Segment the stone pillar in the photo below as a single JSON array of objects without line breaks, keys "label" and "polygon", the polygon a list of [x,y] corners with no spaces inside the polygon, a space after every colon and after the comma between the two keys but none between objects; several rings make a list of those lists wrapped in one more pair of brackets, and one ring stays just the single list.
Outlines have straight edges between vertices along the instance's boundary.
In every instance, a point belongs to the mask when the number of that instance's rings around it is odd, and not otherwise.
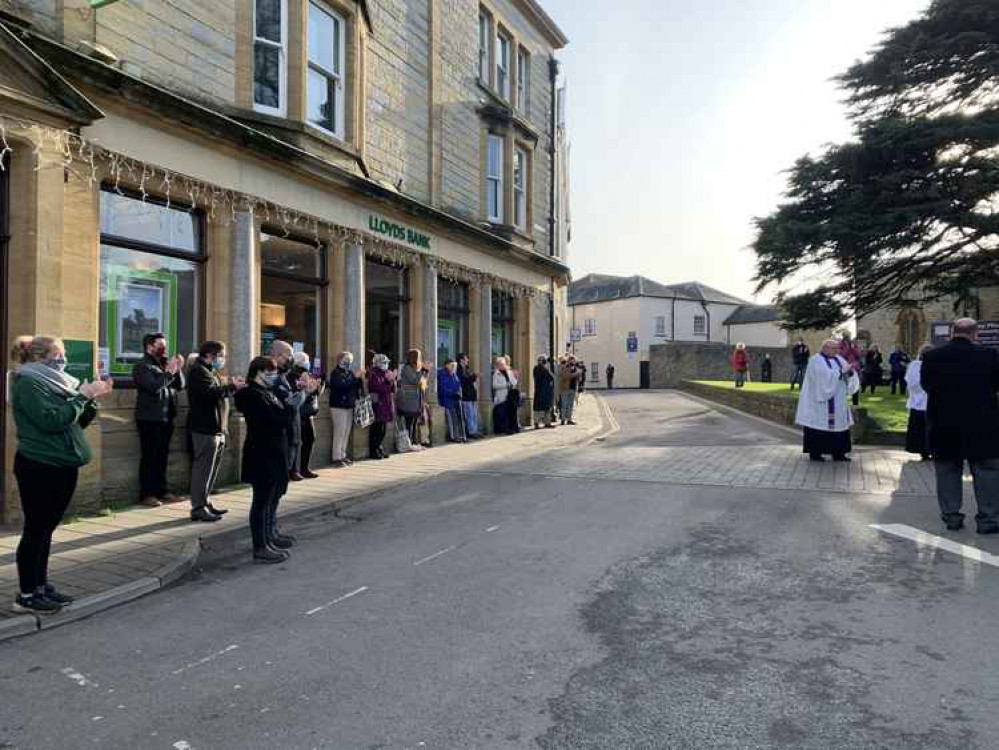
[{"label": "stone pillar", "polygon": [[257,244],[258,240],[253,211],[237,211],[232,230],[231,265],[231,315],[227,346],[228,370],[234,374],[245,375],[250,362],[259,352],[259,277],[257,265]]},{"label": "stone pillar", "polygon": [[481,372],[482,386],[479,390],[480,400],[491,401],[492,353],[492,289],[490,284],[483,284],[479,289],[479,307],[478,311],[479,333],[479,345],[477,355],[477,361],[473,361],[472,366]]},{"label": "stone pillar", "polygon": [[425,359],[434,362],[434,370],[444,364],[437,361],[438,295],[437,284],[437,272],[436,267],[432,261],[426,258],[420,266],[422,287],[422,321],[423,325],[422,346]]},{"label": "stone pillar", "polygon": [[363,367],[365,362],[365,258],[363,244],[348,244],[345,249],[344,328],[345,350],[353,353],[356,367]]}]

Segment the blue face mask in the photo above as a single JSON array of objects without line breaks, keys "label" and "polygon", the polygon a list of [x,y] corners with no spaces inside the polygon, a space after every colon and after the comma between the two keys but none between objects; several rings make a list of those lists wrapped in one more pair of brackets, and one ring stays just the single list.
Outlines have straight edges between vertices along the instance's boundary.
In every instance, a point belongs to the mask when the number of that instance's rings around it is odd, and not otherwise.
[{"label": "blue face mask", "polygon": [[273,388],[277,384],[278,380],[278,372],[269,372],[265,374],[263,378],[265,386],[269,388]]},{"label": "blue face mask", "polygon": [[226,361],[224,357],[219,357],[214,360],[212,364],[212,368],[214,371],[218,371],[224,368]]},{"label": "blue face mask", "polygon": [[43,364],[51,368],[60,372],[64,372],[67,365],[67,361],[65,357],[52,357],[43,361]]}]

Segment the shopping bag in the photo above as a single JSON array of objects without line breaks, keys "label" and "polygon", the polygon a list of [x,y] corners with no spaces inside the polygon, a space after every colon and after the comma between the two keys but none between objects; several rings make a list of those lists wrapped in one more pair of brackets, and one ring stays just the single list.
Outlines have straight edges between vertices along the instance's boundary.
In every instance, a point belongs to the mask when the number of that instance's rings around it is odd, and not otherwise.
[{"label": "shopping bag", "polygon": [[354,409],[353,419],[355,426],[363,429],[369,427],[374,421],[373,405],[370,396],[366,396],[359,399],[356,403]]}]

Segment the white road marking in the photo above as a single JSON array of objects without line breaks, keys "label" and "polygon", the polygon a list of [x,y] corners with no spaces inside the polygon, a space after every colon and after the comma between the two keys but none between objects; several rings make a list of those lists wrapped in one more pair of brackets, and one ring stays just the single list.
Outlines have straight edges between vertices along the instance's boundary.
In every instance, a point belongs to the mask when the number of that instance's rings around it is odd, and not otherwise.
[{"label": "white road marking", "polygon": [[956,542],[921,530],[904,524],[871,524],[869,527],[883,533],[909,539],[920,545],[941,549],[989,566],[999,567],[999,556],[984,551],[978,548]]},{"label": "white road marking", "polygon": [[496,526],[492,526],[486,529],[486,533],[490,533],[494,532],[500,528],[498,525]]},{"label": "white road marking", "polygon": [[177,669],[172,672],[173,675],[177,675],[196,667],[210,662],[222,656],[239,648],[238,644],[231,644],[225,648],[196,661]]},{"label": "white road marking", "polygon": [[90,680],[83,674],[70,667],[67,667],[61,670],[62,674],[82,687],[98,687],[98,684]]},{"label": "white road marking", "polygon": [[363,586],[338,598],[324,605],[311,609],[304,614],[307,616],[311,616],[334,605],[360,594],[368,590],[368,586]]},{"label": "white road marking", "polygon": [[437,552],[414,563],[414,566],[419,566],[425,563],[433,560],[437,558],[454,550],[455,549],[454,545]]},{"label": "white road marking", "polygon": [[193,746],[188,742],[184,740],[181,740],[173,743],[172,747],[176,750],[193,750]]}]

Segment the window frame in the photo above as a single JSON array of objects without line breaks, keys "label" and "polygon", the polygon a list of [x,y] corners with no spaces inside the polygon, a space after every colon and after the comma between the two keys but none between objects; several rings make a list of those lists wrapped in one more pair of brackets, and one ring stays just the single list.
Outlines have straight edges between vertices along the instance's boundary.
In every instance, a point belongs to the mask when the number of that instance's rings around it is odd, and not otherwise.
[{"label": "window frame", "polygon": [[[488,131],[486,139],[486,212],[487,220],[492,223],[501,224],[505,221],[505,155],[506,139],[501,135]],[[498,152],[498,172],[494,174],[491,169],[491,155],[493,144],[497,144]],[[496,202],[496,211],[492,211],[491,201],[493,188],[495,188]]]},{"label": "window frame", "polygon": [[[530,220],[530,208],[531,166],[532,162],[530,150],[519,144],[514,147],[513,178],[513,211],[512,222],[515,227],[525,234],[529,232]],[[524,164],[520,170],[521,184],[518,185],[518,161],[522,155]]]},{"label": "window frame", "polygon": [[493,29],[494,21],[492,16],[485,8],[480,6],[479,11],[479,63],[478,80],[487,87],[491,85],[493,53]]},{"label": "window frame", "polygon": [[[308,0],[304,32],[306,65],[304,86],[305,92],[305,106],[304,119],[307,125],[340,140],[345,140],[346,88],[346,66],[347,20],[340,12],[321,0]],[[337,38],[338,58],[335,62],[339,65],[340,73],[329,70],[319,62],[313,61],[309,41],[309,36],[313,5],[320,12],[325,14],[337,23]],[[333,129],[310,119],[309,76],[313,71],[327,80],[327,96],[332,95],[334,110]]]},{"label": "window frame", "polygon": [[518,45],[517,50],[517,66],[516,95],[515,108],[524,113],[528,112],[529,94],[529,87],[531,60],[531,55],[529,50],[525,46]]},{"label": "window frame", "polygon": [[[365,306],[366,310],[365,335],[367,340],[367,328],[369,321],[367,314],[367,305],[372,304],[394,304],[399,306],[399,346],[397,352],[379,352],[389,356],[396,366],[401,367],[405,360],[409,336],[409,325],[411,317],[410,305],[412,300],[411,277],[409,266],[389,262],[376,256],[365,255]],[[384,292],[374,292],[367,287],[369,276],[367,264],[373,264],[385,267],[399,273],[402,289],[394,294],[388,294]],[[373,342],[366,341],[366,345],[369,349]]]},{"label": "window frame", "polygon": [[[512,350],[515,346],[516,304],[514,296],[503,292],[493,291],[490,299],[491,315],[490,349],[493,348],[493,337],[498,329],[502,328],[502,336],[507,345],[503,348]],[[493,359],[498,356],[515,355],[511,350],[501,352],[491,352]]]},{"label": "window frame", "polygon": [[[497,24],[494,35],[495,43],[494,62],[493,66],[495,79],[495,91],[499,97],[508,102],[511,100],[512,51],[513,45],[513,37]],[[504,44],[505,46],[505,59],[504,56]]]},{"label": "window frame", "polygon": [[588,337],[597,336],[597,318],[586,318],[584,321],[584,329],[582,335]]},{"label": "window frame", "polygon": [[589,383],[600,383],[600,373],[599,362],[590,362],[591,366],[589,374],[590,376]]},{"label": "window frame", "polygon": [[[254,111],[283,117],[287,117],[288,100],[288,0],[275,0],[280,3],[281,27],[281,40],[279,44],[272,40],[257,36],[257,4],[260,0],[254,0],[252,9],[251,86],[251,100]],[[279,50],[279,104],[277,108],[256,102],[256,51],[258,43]]]},{"label": "window frame", "polygon": [[705,336],[707,332],[707,320],[706,315],[693,315],[693,336]]},{"label": "window frame", "polygon": [[666,316],[655,316],[654,321],[654,335],[657,336],[664,337],[667,335]]}]

